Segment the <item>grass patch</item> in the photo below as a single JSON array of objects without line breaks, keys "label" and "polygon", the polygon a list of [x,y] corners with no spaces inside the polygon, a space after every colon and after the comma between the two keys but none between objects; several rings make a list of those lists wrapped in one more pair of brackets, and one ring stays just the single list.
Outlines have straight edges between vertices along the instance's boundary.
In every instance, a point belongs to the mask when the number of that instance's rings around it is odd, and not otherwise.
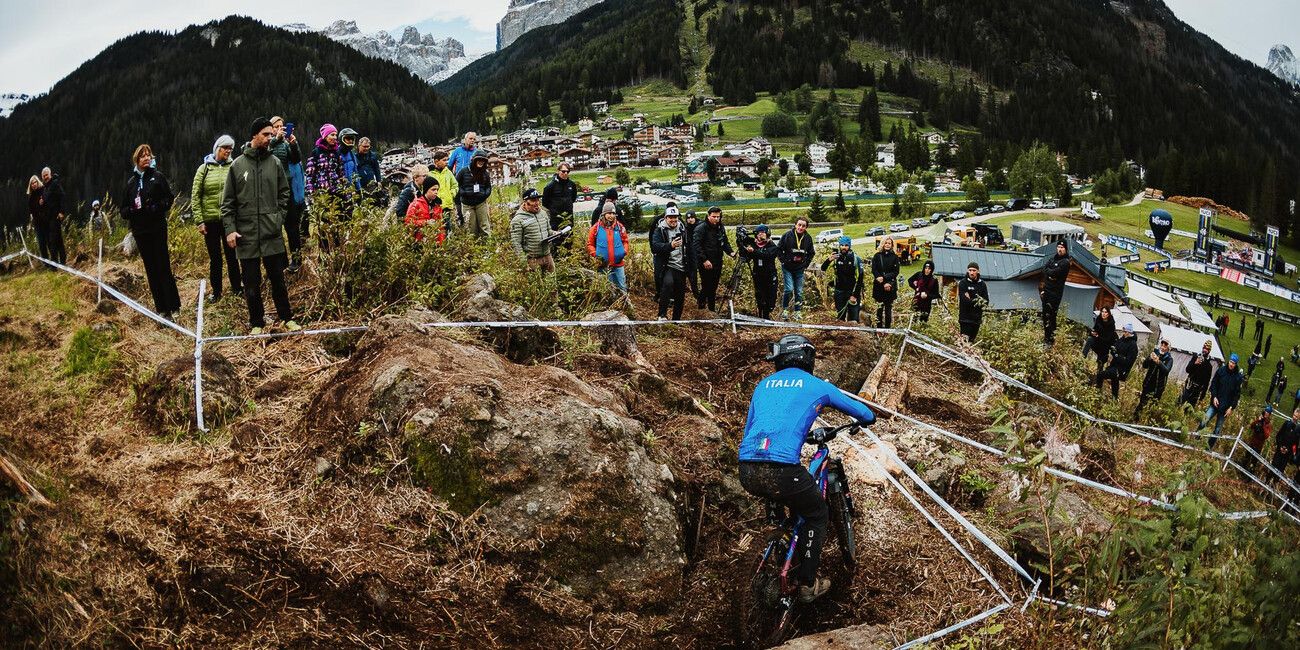
[{"label": "grass patch", "polygon": [[74,333],[66,353],[62,370],[65,377],[84,375],[96,376],[113,368],[118,363],[118,353],[111,348],[120,338],[117,329],[113,328],[101,332],[88,327],[82,327]]}]

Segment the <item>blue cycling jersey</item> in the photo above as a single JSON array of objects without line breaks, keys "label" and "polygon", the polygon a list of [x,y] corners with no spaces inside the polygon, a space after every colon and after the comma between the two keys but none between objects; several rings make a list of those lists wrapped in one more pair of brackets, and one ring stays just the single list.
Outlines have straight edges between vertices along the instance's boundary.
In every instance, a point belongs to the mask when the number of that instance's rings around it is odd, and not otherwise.
[{"label": "blue cycling jersey", "polygon": [[744,436],[739,449],[739,460],[799,464],[801,449],[814,422],[823,407],[830,406],[864,422],[874,422],[874,414],[867,406],[844,395],[836,386],[798,368],[788,368],[777,372],[760,381],[753,394],[747,418]]}]

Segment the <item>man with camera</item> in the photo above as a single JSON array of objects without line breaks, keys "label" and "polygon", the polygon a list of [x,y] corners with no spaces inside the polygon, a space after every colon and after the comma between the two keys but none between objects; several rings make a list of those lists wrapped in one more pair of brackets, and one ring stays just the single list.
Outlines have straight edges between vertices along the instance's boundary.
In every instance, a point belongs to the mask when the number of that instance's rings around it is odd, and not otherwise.
[{"label": "man with camera", "polygon": [[690,269],[690,260],[686,252],[685,228],[676,209],[665,213],[663,220],[655,227],[651,237],[651,249],[656,259],[659,274],[658,311],[658,320],[666,320],[668,306],[672,303],[673,309],[672,320],[679,320],[683,309],[686,285],[686,276]]},{"label": "man with camera", "polygon": [[852,239],[846,235],[839,238],[838,249],[820,266],[824,272],[834,264],[834,297],[837,319],[855,323],[859,321],[859,314],[862,292],[864,285],[864,273],[860,259],[851,248]]},{"label": "man with camera", "polygon": [[742,261],[751,263],[751,276],[755,291],[755,301],[759,318],[770,320],[776,303],[776,261],[779,254],[778,247],[770,238],[770,231],[767,225],[758,225],[751,236],[743,226],[737,229],[737,240],[740,247],[739,255]]},{"label": "man with camera", "polygon": [[722,209],[715,206],[708,209],[705,223],[696,228],[692,239],[693,255],[696,262],[699,266],[700,282],[700,294],[697,300],[698,308],[716,312],[716,294],[722,270],[724,254],[733,258],[737,255],[732,249],[721,221]]}]

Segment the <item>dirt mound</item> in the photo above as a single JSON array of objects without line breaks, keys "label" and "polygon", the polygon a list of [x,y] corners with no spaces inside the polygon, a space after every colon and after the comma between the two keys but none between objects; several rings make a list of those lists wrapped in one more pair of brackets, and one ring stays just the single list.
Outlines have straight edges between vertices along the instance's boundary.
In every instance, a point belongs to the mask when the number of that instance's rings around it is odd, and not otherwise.
[{"label": "dirt mound", "polygon": [[[177,357],[159,364],[150,377],[136,385],[135,413],[158,434],[178,430],[189,431],[196,429],[194,401],[194,357],[190,355]],[[211,426],[217,426],[233,420],[244,406],[244,388],[235,368],[224,356],[211,350],[205,350],[202,355],[204,420]]]},{"label": "dirt mound", "polygon": [[544,366],[518,366],[494,353],[426,333],[419,325],[403,318],[386,317],[374,325],[332,382],[315,400],[303,425],[321,456],[337,458],[343,468],[365,457],[367,441],[357,438],[372,435],[397,441],[409,457],[412,478],[466,516],[477,513],[508,540],[509,556],[535,562],[549,575],[586,594],[600,590],[602,597],[629,604],[665,599],[679,588],[682,566],[681,535],[674,508],[673,476],[666,466],[650,461],[640,443],[645,431],[640,423],[629,417],[621,399],[561,369]]}]

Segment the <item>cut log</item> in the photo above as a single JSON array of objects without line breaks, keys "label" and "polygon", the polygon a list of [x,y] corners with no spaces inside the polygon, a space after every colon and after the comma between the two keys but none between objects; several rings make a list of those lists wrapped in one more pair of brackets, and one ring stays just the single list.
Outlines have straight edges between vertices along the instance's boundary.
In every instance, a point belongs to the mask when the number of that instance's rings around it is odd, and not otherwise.
[{"label": "cut log", "polygon": [[894,368],[892,362],[887,355],[882,355],[863,384],[858,394],[863,397],[894,411],[898,411],[906,398],[909,389],[910,377],[906,371]]},{"label": "cut log", "polygon": [[885,379],[889,366],[889,361],[886,355],[882,355],[865,381],[857,394],[869,400],[877,401],[876,396],[879,394],[881,382]]},{"label": "cut log", "polygon": [[27,481],[18,468],[2,454],[0,454],[0,472],[27,498],[30,503],[37,505],[50,505],[49,501],[43,496],[37,488]]},{"label": "cut log", "polygon": [[[652,372],[656,372],[653,366],[639,350],[633,328],[629,325],[623,326],[593,327],[601,343],[601,353],[623,357]],[[629,320],[621,311],[611,310],[586,315],[581,319],[585,322],[625,322]]]}]

